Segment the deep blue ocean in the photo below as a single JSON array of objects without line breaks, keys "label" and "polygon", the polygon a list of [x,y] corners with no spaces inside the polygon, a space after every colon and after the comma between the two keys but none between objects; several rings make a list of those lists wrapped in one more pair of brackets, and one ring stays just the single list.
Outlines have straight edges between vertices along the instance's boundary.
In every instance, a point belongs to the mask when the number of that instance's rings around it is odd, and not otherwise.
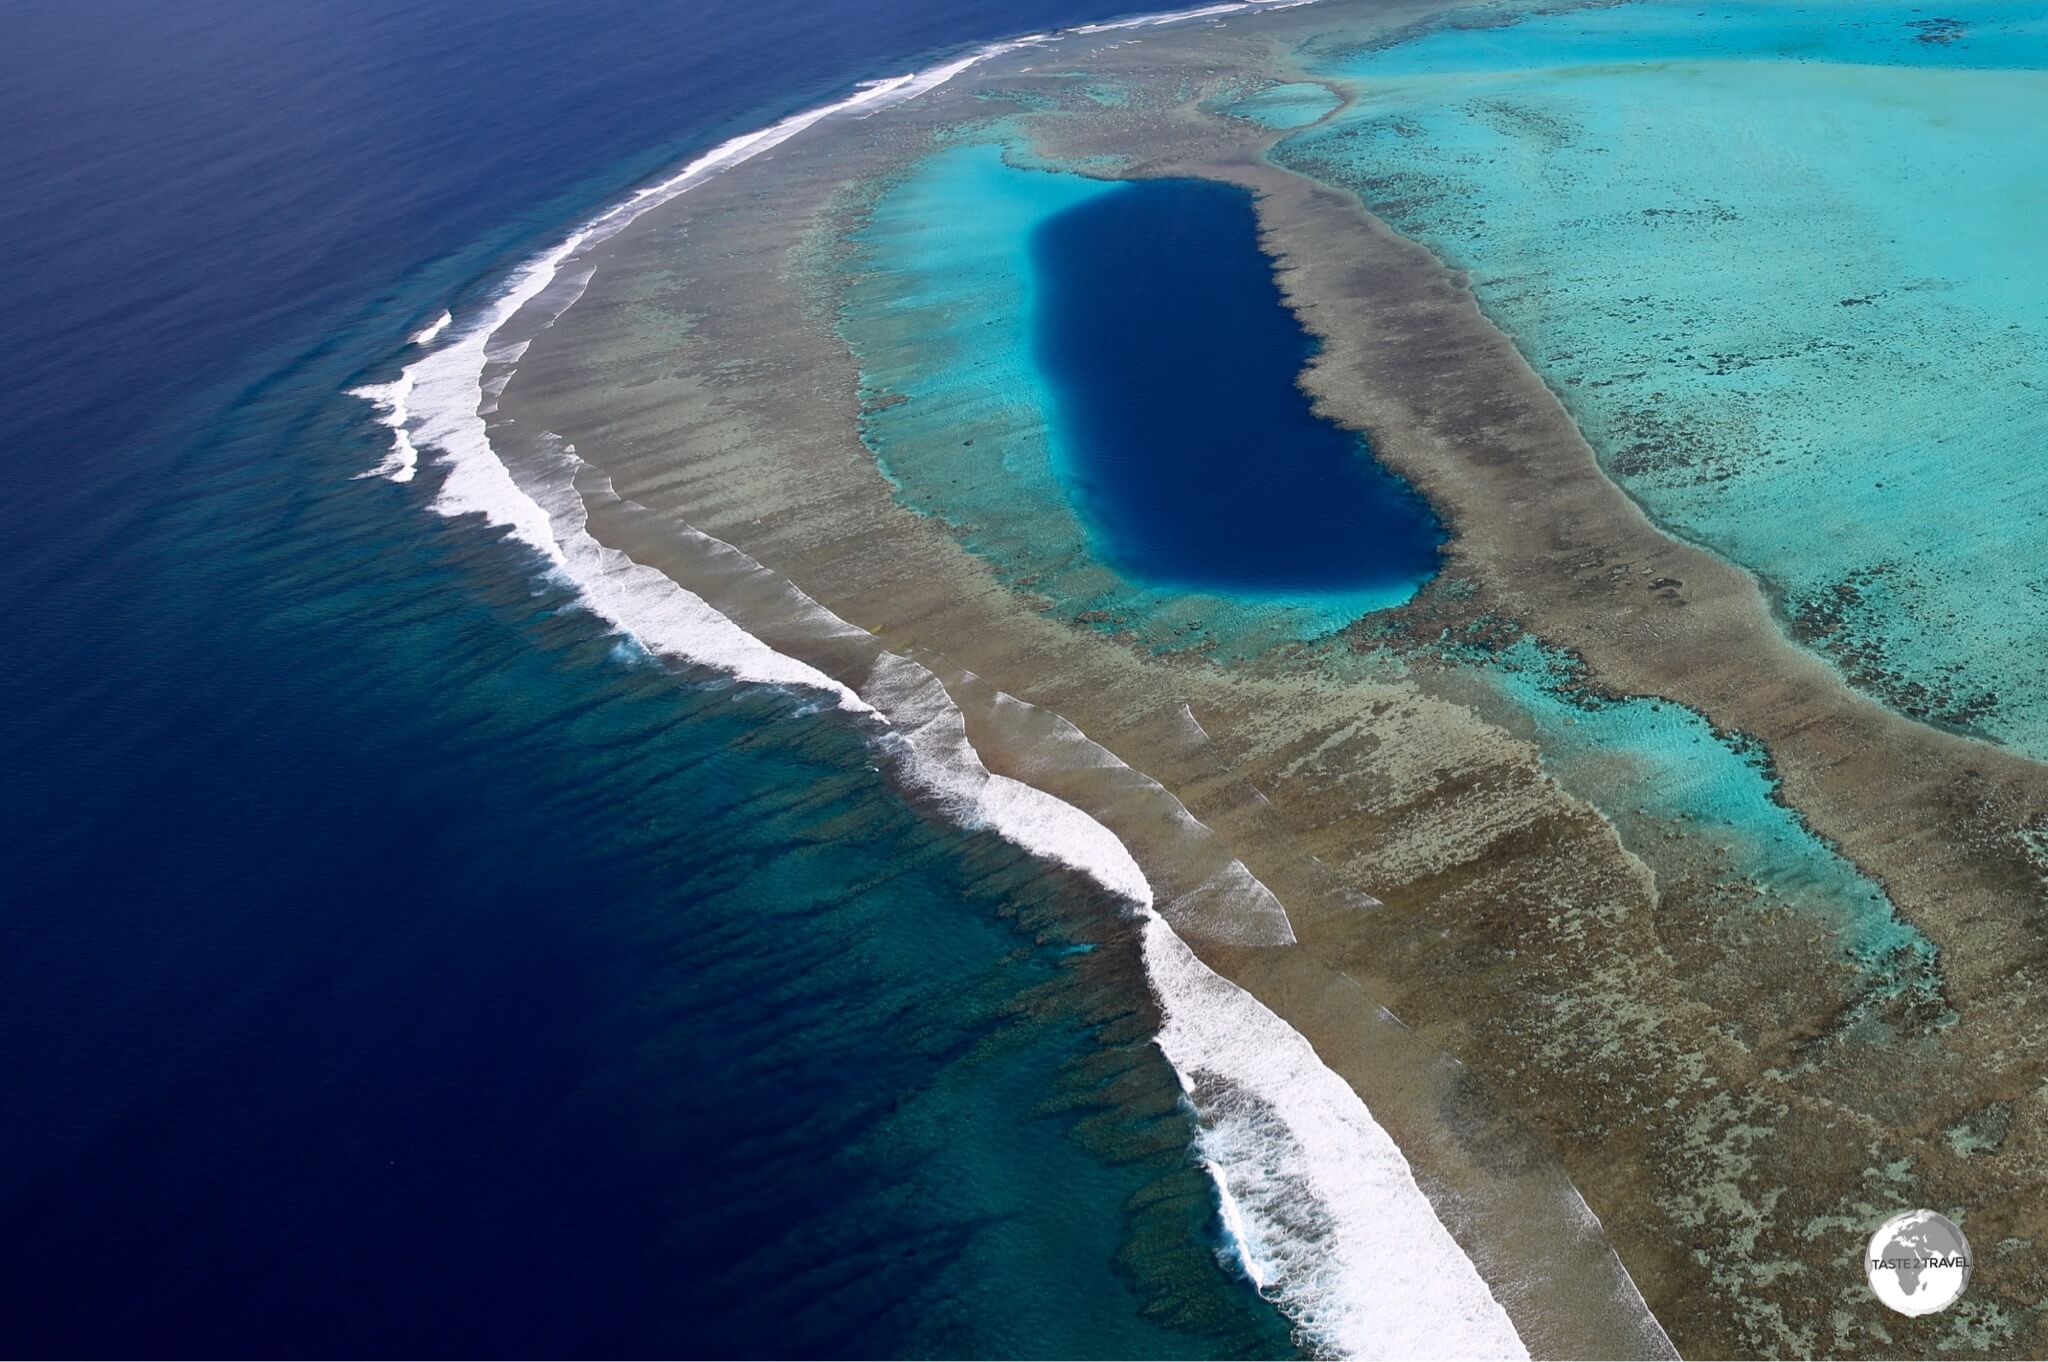
[{"label": "deep blue ocean", "polygon": [[1252,194],[1214,181],[1169,179],[1132,182],[1066,207],[1037,227],[1031,241],[1039,291],[1034,306],[1034,350],[1057,395],[1056,412],[1068,458],[1065,472],[1111,561],[1148,585],[1257,599],[1411,588],[1434,574],[1445,532],[1425,500],[1360,449],[1362,438],[1318,416],[1297,381],[1316,344],[1284,303],[1260,239]]},{"label": "deep blue ocean", "polygon": [[382,369],[423,322],[485,295],[508,266],[601,204],[693,151],[964,43],[1131,11],[1131,0],[518,0],[494,7],[416,0],[254,6],[213,0],[16,0],[0,55],[0,342],[10,463],[0,553],[5,838],[0,840],[0,1354],[49,1356],[1271,1354],[1289,1350],[1285,1323],[1227,1268],[1175,1080],[1156,1051],[1129,922],[1081,882],[903,804],[854,731],[775,692],[674,673],[637,658],[499,538],[422,513],[436,475],[406,487],[352,478],[382,457],[385,434],[345,389]]}]

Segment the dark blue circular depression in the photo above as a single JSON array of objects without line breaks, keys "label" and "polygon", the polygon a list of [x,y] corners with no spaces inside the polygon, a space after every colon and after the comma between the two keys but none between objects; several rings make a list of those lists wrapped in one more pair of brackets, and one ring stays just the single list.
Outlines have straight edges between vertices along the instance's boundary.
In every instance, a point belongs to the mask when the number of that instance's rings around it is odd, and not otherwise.
[{"label": "dark blue circular depression", "polygon": [[1297,380],[1317,344],[1285,305],[1260,242],[1253,198],[1242,188],[1201,179],[1132,181],[1067,209],[1040,224],[1031,243],[1035,287],[1032,318],[1034,357],[1053,390],[1060,475],[1100,554],[1116,568],[1149,585],[1265,599],[1410,589],[1434,574],[1445,533],[1430,507],[1409,485],[1376,462],[1363,438],[1316,415]]}]

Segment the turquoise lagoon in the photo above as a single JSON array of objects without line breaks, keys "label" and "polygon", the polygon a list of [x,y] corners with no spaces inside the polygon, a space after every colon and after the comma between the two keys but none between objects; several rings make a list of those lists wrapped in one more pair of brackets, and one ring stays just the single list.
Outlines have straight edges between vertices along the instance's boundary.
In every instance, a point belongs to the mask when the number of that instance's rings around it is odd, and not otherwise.
[{"label": "turquoise lagoon", "polygon": [[1117,182],[1019,164],[997,142],[972,142],[939,149],[882,192],[856,239],[861,250],[840,323],[862,364],[865,439],[906,505],[944,520],[1011,585],[1038,595],[1064,617],[1135,635],[1157,650],[1200,649],[1228,659],[1326,635],[1366,613],[1405,602],[1435,571],[1443,532],[1425,503],[1373,460],[1362,439],[1315,416],[1295,381],[1313,345],[1281,300],[1244,191],[1198,180]]},{"label": "turquoise lagoon", "polygon": [[1393,47],[1305,52],[1309,73],[1348,87],[1356,102],[1326,122],[1283,140],[1272,155],[1284,165],[1356,191],[1385,219],[1469,273],[1480,301],[1565,401],[1612,475],[1665,526],[1760,574],[1795,635],[1833,659],[1851,682],[1909,713],[2048,756],[2048,279],[2040,248],[2048,181],[2048,6],[1969,4],[1922,10],[1857,3],[1799,6],[1646,4],[1528,17],[1508,27],[1441,30]]},{"label": "turquoise lagoon", "polygon": [[[2038,589],[2048,588],[2048,472],[2033,467],[2048,290],[2026,262],[2048,88],[2029,64],[2042,29],[2026,14],[1932,25],[1904,11],[1641,5],[1527,19],[1509,28],[1441,31],[1386,49],[1309,52],[1311,72],[1346,89],[1349,107],[1316,85],[1267,87],[1216,110],[1276,126],[1325,120],[1280,142],[1281,163],[1357,190],[1384,216],[1472,274],[1481,299],[1563,396],[1615,476],[1668,526],[1761,573],[1798,631],[1867,687],[1907,709],[2048,751],[2048,685],[2032,666],[2044,645]],[[1041,594],[1066,616],[1137,633],[1158,648],[1210,646],[1227,658],[1318,635],[1408,596],[1426,573],[1387,591],[1293,598],[1216,590],[1126,569],[1091,493],[1065,390],[1033,329],[1053,290],[1033,243],[1124,190],[1115,183],[1030,166],[992,141],[940,149],[881,194],[859,239],[864,255],[842,322],[868,384],[863,434],[907,504],[946,520],[1013,585]],[[1638,848],[1676,827],[1718,853],[1715,874],[1759,891],[1758,908],[1807,914],[1879,993],[1930,996],[1935,951],[1868,877],[1802,823],[1755,745],[1668,701],[1589,695],[1565,658],[1527,639],[1494,656],[1458,651],[1532,727],[1550,772],[1600,808]]]},{"label": "turquoise lagoon", "polygon": [[1292,130],[1312,125],[1338,108],[1342,101],[1329,87],[1313,82],[1288,82],[1265,86],[1247,95],[1217,106],[1217,112],[1245,119],[1267,128]]}]

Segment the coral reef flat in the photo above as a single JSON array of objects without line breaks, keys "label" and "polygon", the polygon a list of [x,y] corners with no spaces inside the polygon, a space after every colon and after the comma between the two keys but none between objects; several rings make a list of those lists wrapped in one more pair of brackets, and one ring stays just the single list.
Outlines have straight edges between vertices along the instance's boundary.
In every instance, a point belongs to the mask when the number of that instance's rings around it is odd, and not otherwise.
[{"label": "coral reef flat", "polygon": [[2042,126],[2048,126],[2048,11],[2033,5],[1962,6],[1940,28],[1869,4],[1683,6],[1653,3],[1527,18],[1508,33],[1448,28],[1413,42],[1313,61],[1318,76],[1361,92],[1345,112],[1277,147],[1275,160],[1357,192],[1385,222],[1472,274],[1475,296],[1562,399],[1612,475],[1661,525],[1759,574],[1794,633],[1829,657],[1851,683],[1909,714],[2048,756],[2048,613],[2040,564],[2048,554],[2048,482],[2028,451],[2048,437],[2048,283],[2037,268]]},{"label": "coral reef flat", "polygon": [[[1824,177],[1712,189],[1685,169],[1732,159],[1690,101],[1748,99],[1761,9],[1727,8],[1708,55],[1686,12],[1648,5],[1544,15],[1331,1],[1176,26],[1073,34],[1004,53],[885,116],[831,121],[639,218],[577,259],[577,305],[535,330],[488,418],[517,478],[574,449],[574,495],[599,543],[682,584],[779,652],[858,690],[883,646],[939,679],[987,769],[1060,797],[1110,829],[1146,870],[1159,911],[1202,960],[1304,1035],[1400,1146],[1445,1224],[1535,1355],[2002,1355],[2048,1350],[2048,1153],[2041,1136],[2048,1049],[2042,953],[2048,789],[2017,649],[2031,559],[2000,565],[1995,546],[2029,544],[2030,340],[1956,319],[1966,305],[1999,317],[1987,284],[1900,292],[1868,305],[1848,237],[1894,221],[1823,213]],[[1194,179],[1249,193],[1276,288],[1312,342],[1299,380],[1315,417],[1426,502],[1445,533],[1427,571],[1373,600],[1169,588],[1100,549],[1062,448],[1060,395],[1030,341],[1043,299],[1031,239],[1049,218],[1141,183]],[[1781,97],[1873,118],[1880,67],[1917,101],[1952,82],[1994,82],[2025,118],[2025,42],[1933,43],[1893,14],[1846,60],[1793,61]],[[1869,1296],[1857,1259],[1879,1219],[1921,1205],[1958,1218],[1982,1255],[1967,1297],[1946,1314],[1903,1320]],[[1989,386],[1946,450],[1977,461],[1937,507],[1916,436],[1939,432],[1942,367],[1961,365]],[[1968,125],[1807,158],[1841,178],[1934,165]],[[1874,368],[1763,354],[1772,327],[1821,312]],[[1577,82],[1651,127],[1631,130],[1529,110]],[[1875,453],[1841,402],[1874,386],[1913,414]],[[1703,294],[1682,308],[1657,289],[1777,290],[1786,312],[1752,316]],[[1796,247],[1842,264],[1729,271],[1818,219]],[[1645,316],[1687,382],[1632,370]],[[1800,20],[1847,44],[1872,12],[1845,4]],[[1633,176],[1597,232],[1564,214],[1591,215],[1616,160]],[[1967,515],[1982,533],[1942,564],[1918,550]],[[1835,435],[1887,487],[1847,498]],[[1991,182],[2034,135],[2020,133],[1968,168]],[[1892,567],[1873,576],[1852,550],[1877,540]]]}]

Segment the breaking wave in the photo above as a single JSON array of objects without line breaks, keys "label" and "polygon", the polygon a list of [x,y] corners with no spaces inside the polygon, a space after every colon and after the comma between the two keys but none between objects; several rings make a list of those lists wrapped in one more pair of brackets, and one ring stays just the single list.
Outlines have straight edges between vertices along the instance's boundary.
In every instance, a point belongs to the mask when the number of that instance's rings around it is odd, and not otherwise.
[{"label": "breaking wave", "polygon": [[[933,89],[992,56],[1052,40],[1033,35],[991,45],[924,70],[866,84],[853,95],[729,140],[595,218],[514,270],[503,289],[471,317],[442,316],[410,338],[426,350],[391,381],[354,388],[392,433],[388,456],[368,473],[410,482],[428,451],[445,475],[430,509],[449,518],[477,513],[537,552],[592,610],[653,654],[716,669],[741,679],[821,694],[872,728],[906,780],[963,824],[990,829],[1030,852],[1078,871],[1144,913],[1143,957],[1165,1021],[1157,1039],[1202,1122],[1197,1154],[1216,1182],[1226,1234],[1246,1273],[1319,1351],[1359,1356],[1527,1357],[1511,1320],[1436,1215],[1404,1156],[1349,1085],[1320,1061],[1309,1042],[1250,994],[1204,965],[1174,927],[1239,922],[1238,945],[1281,946],[1294,940],[1283,907],[1174,797],[1058,718],[997,693],[988,710],[1028,711],[1081,769],[1102,768],[1144,799],[1172,801],[1159,821],[1176,830],[1193,866],[1144,865],[1099,817],[1030,783],[989,771],[972,743],[957,696],[931,668],[894,654],[731,546],[669,519],[678,540],[731,580],[774,580],[782,618],[866,662],[865,675],[829,672],[777,649],[673,577],[599,541],[589,527],[593,512],[653,515],[616,497],[605,477],[557,441],[512,468],[493,446],[486,420],[530,337],[576,302],[591,272],[577,257],[646,211],[836,115],[875,112]],[[1085,27],[1092,33],[1299,4],[1242,1]],[[516,317],[525,339],[504,333]]]}]

